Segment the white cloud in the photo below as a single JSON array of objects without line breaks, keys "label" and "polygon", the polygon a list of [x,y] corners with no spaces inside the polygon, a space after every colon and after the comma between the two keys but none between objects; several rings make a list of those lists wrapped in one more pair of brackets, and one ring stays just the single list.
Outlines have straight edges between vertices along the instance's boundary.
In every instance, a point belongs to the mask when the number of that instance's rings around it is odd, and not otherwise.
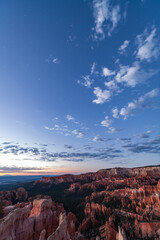
[{"label": "white cloud", "polygon": [[78,38],[74,35],[73,34],[69,35],[68,40],[69,38],[69,41],[73,42]]},{"label": "white cloud", "polygon": [[120,49],[118,49],[120,54],[124,54],[126,50],[126,49],[128,46],[130,41],[129,40],[125,40],[123,44],[118,48]]},{"label": "white cloud", "polygon": [[109,127],[108,129],[110,130],[107,132],[111,133],[115,133],[120,130],[117,130],[117,129],[113,127]]},{"label": "white cloud", "polygon": [[102,76],[106,77],[110,76],[115,75],[115,71],[112,71],[107,68],[108,67],[103,67],[102,72]]},{"label": "white cloud", "polygon": [[100,137],[101,136],[96,135],[93,139],[94,142],[104,142],[106,140]]},{"label": "white cloud", "polygon": [[55,58],[51,61],[56,64],[59,62],[58,58]]},{"label": "white cloud", "polygon": [[113,117],[118,119],[119,118],[118,113],[119,115],[119,109],[118,111],[117,107],[114,107],[112,110],[112,115]]},{"label": "white cloud", "polygon": [[75,135],[76,135],[77,138],[83,138],[84,137],[84,133],[76,129],[71,132]]},{"label": "white cloud", "polygon": [[89,75],[85,75],[87,76],[82,76],[80,81],[79,79],[77,82],[77,83],[88,88],[90,88],[94,81],[95,80],[91,79]]},{"label": "white cloud", "polygon": [[75,121],[75,118],[70,115],[66,115],[67,120],[70,121]]},{"label": "white cloud", "polygon": [[59,63],[59,59],[58,58],[54,58],[52,54],[50,54],[48,58],[47,58],[44,60],[48,63],[52,63],[56,64]]},{"label": "white cloud", "polygon": [[51,128],[47,126],[44,126],[44,129],[52,131],[55,129],[53,128]]},{"label": "white cloud", "polygon": [[118,83],[125,83],[127,86],[134,87],[138,84],[143,82],[151,77],[157,73],[158,72],[153,70],[145,71],[142,68],[141,70],[140,63],[138,62],[134,62],[132,66],[126,66],[120,65],[120,69],[117,73],[115,79]]},{"label": "white cloud", "polygon": [[66,133],[63,135],[67,136],[71,136],[71,134],[70,133]]},{"label": "white cloud", "polygon": [[95,87],[94,90],[93,94],[94,93],[96,96],[98,98],[92,101],[97,104],[101,104],[107,101],[111,96],[111,92],[107,90],[102,90],[101,88],[97,87]]},{"label": "white cloud", "polygon": [[94,61],[91,67],[91,74],[94,74],[95,70],[96,64]]},{"label": "white cloud", "polygon": [[104,27],[108,29],[108,36],[111,36],[111,34],[116,27],[121,18],[120,13],[120,9],[119,5],[113,6],[111,6],[110,1],[111,0],[93,0],[94,15],[95,21],[95,38],[97,39],[101,39],[101,40],[105,38]]},{"label": "white cloud", "polygon": [[117,131],[121,131],[117,129],[112,126],[111,125],[113,121],[110,119],[109,118],[107,115],[105,118],[105,120],[101,121],[101,126],[104,127],[108,128],[108,133],[116,133]]},{"label": "white cloud", "polygon": [[121,116],[125,119],[129,118],[128,117],[128,116],[133,115],[134,112],[138,109],[142,109],[149,106],[151,103],[151,98],[156,97],[158,95],[159,91],[158,89],[153,89],[153,90],[140,97],[138,100],[134,100],[133,102],[127,103],[129,104],[125,107],[121,108],[120,113]]},{"label": "white cloud", "polygon": [[114,80],[109,81],[104,83],[107,88],[111,90],[117,90],[118,88],[118,87]]},{"label": "white cloud", "polygon": [[117,5],[112,9],[111,17],[112,25],[112,27],[108,33],[109,37],[110,36],[112,31],[116,28],[117,25],[120,20],[121,16],[120,15],[120,7],[121,6]]},{"label": "white cloud", "polygon": [[84,137],[84,133],[80,132],[79,133],[77,136],[77,138],[83,138]]},{"label": "white cloud", "polygon": [[140,59],[141,60],[145,60],[149,62],[153,59],[155,59],[159,56],[160,52],[160,48],[158,36],[157,38],[156,33],[156,28],[154,27],[152,27],[152,30],[149,35],[147,29],[141,34],[136,37],[138,48],[136,57]]},{"label": "white cloud", "polygon": [[[88,128],[82,123],[76,121],[74,117],[70,115],[66,115],[66,119],[72,123],[71,126],[71,127],[63,123],[62,124],[59,120],[58,125],[56,122],[53,127],[44,126],[44,129],[51,131],[54,131],[56,133],[61,134],[67,137],[68,136],[75,136],[77,138],[83,138],[86,134],[86,130],[88,130]],[[73,124],[77,124],[76,125],[75,129],[72,128]]]},{"label": "white cloud", "polygon": [[150,135],[152,132],[153,131],[149,130],[143,133],[138,136],[139,138],[146,139],[150,137]]},{"label": "white cloud", "polygon": [[109,119],[107,115],[105,118],[105,120],[101,121],[101,126],[109,128],[107,127],[110,127],[111,123],[112,125],[112,120]]}]

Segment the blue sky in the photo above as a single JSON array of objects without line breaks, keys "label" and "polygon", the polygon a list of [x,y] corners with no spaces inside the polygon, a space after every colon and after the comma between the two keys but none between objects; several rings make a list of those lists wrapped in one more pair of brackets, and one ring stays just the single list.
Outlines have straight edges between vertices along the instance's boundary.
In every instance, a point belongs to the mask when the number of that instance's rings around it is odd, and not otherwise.
[{"label": "blue sky", "polygon": [[19,1],[1,0],[0,5],[0,149],[0,174],[10,173],[15,174],[45,174],[70,172],[74,173],[91,171],[95,171],[101,168],[116,167],[129,167],[160,164],[160,111],[159,107],[160,97],[160,13],[160,1],[139,0],[135,1],[87,0],[76,1],[72,0],[37,1],[25,0]]}]

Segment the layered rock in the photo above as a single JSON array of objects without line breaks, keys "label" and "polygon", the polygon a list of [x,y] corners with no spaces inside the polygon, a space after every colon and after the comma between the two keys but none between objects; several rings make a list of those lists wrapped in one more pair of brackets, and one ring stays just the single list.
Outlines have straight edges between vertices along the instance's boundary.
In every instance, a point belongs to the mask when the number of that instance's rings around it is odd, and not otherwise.
[{"label": "layered rock", "polygon": [[77,175],[67,174],[59,176],[51,177],[42,177],[42,179],[38,181],[37,181],[33,184],[35,185],[38,183],[59,184],[62,183],[71,183],[80,182],[82,181],[88,183],[86,182],[101,180],[108,177],[112,176],[117,177],[127,178],[132,177],[141,176],[145,177],[146,176],[152,177],[153,176],[156,178],[160,178],[160,166],[148,166],[150,167],[132,168],[121,168],[103,169],[98,171],[94,173],[89,173]]},{"label": "layered rock", "polygon": [[[159,239],[160,233],[160,179],[160,167],[129,168],[117,168],[100,170],[95,173],[91,173],[76,175],[65,175],[54,177],[44,177],[39,181],[34,182],[31,186],[30,196],[35,196],[33,191],[40,193],[33,202],[31,198],[26,202],[28,197],[26,191],[22,188],[12,191],[0,192],[0,199],[2,203],[1,207],[5,215],[0,222],[0,239],[25,240],[85,240],[98,240],[103,239],[112,240],[141,239],[149,237]],[[54,199],[54,193],[59,198],[60,202],[64,202],[64,205],[68,211],[73,211],[81,222],[78,222],[74,214],[70,212],[67,214],[62,205],[54,202],[53,203],[50,196],[43,196],[40,194],[48,194],[49,192]]]},{"label": "layered rock", "polygon": [[38,240],[40,236],[42,230],[45,229],[46,233],[46,236],[49,236],[54,231],[57,229],[59,222],[59,216],[62,211],[63,214],[64,210],[61,204],[57,206],[51,199],[41,199],[39,200],[34,200],[33,203],[30,203],[22,208],[16,208],[1,220],[0,225],[0,232],[1,240],[7,239],[18,240]]},{"label": "layered rock", "polygon": [[142,238],[153,237],[156,239],[160,239],[160,222],[141,222],[143,223],[139,223],[136,227],[136,235]]},{"label": "layered rock", "polygon": [[[129,230],[131,229],[131,236],[129,237],[134,237],[134,234],[139,237],[139,230],[145,238],[147,236],[152,237],[155,230],[159,235],[160,211],[160,180],[157,185],[153,186],[148,185],[135,189],[125,188],[127,189],[119,189],[112,191],[107,191],[107,190],[97,193],[92,193],[90,197],[86,197],[86,204],[84,212],[85,212],[85,218],[82,223],[79,229],[83,232],[88,231],[88,229],[96,227],[97,225],[101,225],[104,220],[109,218],[110,220],[105,223],[101,228],[100,226],[101,237],[105,239],[115,240],[117,239],[126,239],[124,228],[130,234]],[[117,231],[118,224],[124,226],[118,230]],[[149,222],[153,220],[148,226],[144,221]],[[95,201],[99,201],[99,203],[93,202]],[[136,226],[136,230],[134,230],[134,226]]]},{"label": "layered rock", "polygon": [[4,204],[3,205],[7,206],[13,204],[14,204],[18,202],[23,202],[27,201],[28,197],[28,194],[24,188],[21,187],[15,190],[5,191],[0,191],[0,202]]},{"label": "layered rock", "polygon": [[74,240],[75,238],[75,222],[77,221],[75,217],[72,213],[69,213],[67,217],[66,214],[67,213],[60,214],[59,225],[55,232],[50,235],[47,239],[48,240]]}]

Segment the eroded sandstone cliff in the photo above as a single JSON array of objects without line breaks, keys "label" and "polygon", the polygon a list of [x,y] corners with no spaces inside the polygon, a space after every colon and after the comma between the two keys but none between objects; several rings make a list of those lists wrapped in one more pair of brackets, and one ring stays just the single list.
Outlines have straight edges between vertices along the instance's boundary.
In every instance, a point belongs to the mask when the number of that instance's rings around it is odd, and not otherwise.
[{"label": "eroded sandstone cliff", "polygon": [[0,221],[0,240],[53,240],[107,240],[118,240],[153,239],[157,240],[160,239],[160,166],[155,167],[133,168],[134,169],[124,168],[104,169],[94,173],[89,173],[77,175],[64,175],[56,177],[44,177],[39,181],[26,185],[29,197],[25,189],[21,188],[13,191],[0,192],[0,198],[1,206],[4,214]]}]

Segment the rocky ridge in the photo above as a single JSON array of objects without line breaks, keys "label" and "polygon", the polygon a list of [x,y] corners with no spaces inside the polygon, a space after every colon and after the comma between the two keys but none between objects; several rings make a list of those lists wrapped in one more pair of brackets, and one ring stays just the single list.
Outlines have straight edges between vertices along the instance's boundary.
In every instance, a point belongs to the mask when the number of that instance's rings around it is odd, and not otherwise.
[{"label": "rocky ridge", "polygon": [[[28,196],[25,189],[4,192],[0,192],[1,201],[3,204],[4,217],[0,219],[0,240],[8,239],[19,240],[53,240],[103,240],[125,240],[160,239],[160,166],[151,166],[142,168],[117,168],[100,170],[95,173],[89,173],[77,175],[64,175],[56,177],[44,177],[40,180],[30,184],[27,186]],[[57,204],[55,201],[62,202]]]}]

